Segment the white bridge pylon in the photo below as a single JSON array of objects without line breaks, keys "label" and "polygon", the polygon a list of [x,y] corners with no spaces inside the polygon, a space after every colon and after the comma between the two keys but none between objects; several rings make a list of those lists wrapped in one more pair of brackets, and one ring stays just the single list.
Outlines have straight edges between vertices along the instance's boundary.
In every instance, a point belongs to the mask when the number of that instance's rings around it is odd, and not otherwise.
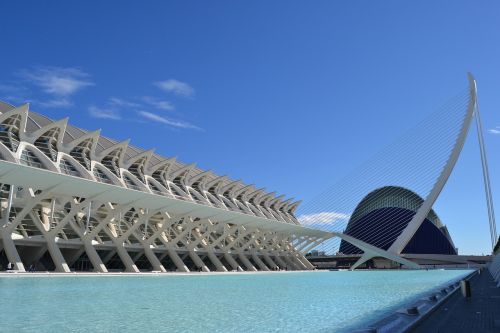
[{"label": "white bridge pylon", "polygon": [[496,230],[487,163],[479,112],[477,100],[477,91],[476,82],[472,74],[468,73],[469,86],[465,114],[453,145],[444,166],[434,182],[429,193],[410,221],[396,239],[386,251],[377,247],[340,232],[331,232],[331,237],[338,237],[364,251],[361,257],[351,268],[351,270],[355,269],[367,261],[375,257],[383,257],[394,261],[404,265],[410,268],[419,268],[419,265],[403,258],[401,254],[429,214],[432,208],[443,189],[453,170],[460,155],[469,131],[472,120],[475,116],[477,124],[479,142],[487,204],[491,235],[492,239],[496,240]]}]

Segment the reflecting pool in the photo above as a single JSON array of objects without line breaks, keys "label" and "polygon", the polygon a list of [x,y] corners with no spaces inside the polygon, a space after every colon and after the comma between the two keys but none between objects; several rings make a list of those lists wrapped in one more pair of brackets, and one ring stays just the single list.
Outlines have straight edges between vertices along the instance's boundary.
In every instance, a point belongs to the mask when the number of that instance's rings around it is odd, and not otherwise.
[{"label": "reflecting pool", "polygon": [[423,270],[419,271],[336,271],[260,273],[250,274],[240,273],[205,275],[166,275],[129,276],[21,277],[0,277],[0,332],[238,332],[342,332],[365,326],[415,300],[443,284],[469,274],[468,270]]}]

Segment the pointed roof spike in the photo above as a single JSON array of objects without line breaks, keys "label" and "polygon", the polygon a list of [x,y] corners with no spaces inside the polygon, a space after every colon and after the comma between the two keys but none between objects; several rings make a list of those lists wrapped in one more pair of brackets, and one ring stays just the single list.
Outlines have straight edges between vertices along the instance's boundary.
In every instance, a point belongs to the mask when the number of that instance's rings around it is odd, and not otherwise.
[{"label": "pointed roof spike", "polygon": [[292,205],[296,203],[295,198],[291,198],[286,201],[288,202],[284,208],[284,210],[288,211]]},{"label": "pointed roof spike", "polygon": [[29,108],[29,103],[26,103],[18,107],[13,108],[7,111],[0,115],[0,123],[1,123],[12,116],[16,115],[20,115],[21,116],[21,120],[20,135],[22,135],[22,139],[26,137],[25,132],[26,124],[28,116]]},{"label": "pointed roof spike", "polygon": [[15,106],[11,104],[6,102],[0,101],[0,110],[4,110],[0,112],[0,116],[3,113],[7,112],[15,108]]},{"label": "pointed roof spike", "polygon": [[191,163],[193,164],[185,165],[174,171],[171,171],[169,177],[169,179],[174,179],[180,175],[185,172],[189,172],[191,170],[196,167],[196,163]]},{"label": "pointed roof spike", "polygon": [[239,184],[243,184],[240,179],[238,180],[232,181],[224,186],[220,189],[224,192],[233,188]]},{"label": "pointed roof spike", "polygon": [[172,166],[171,165],[175,163],[177,159],[176,157],[173,157],[166,159],[157,163],[154,165],[147,167],[147,169],[146,174],[151,175],[159,169],[165,166],[168,166],[167,170],[168,169]]},{"label": "pointed roof spike", "polygon": [[100,135],[101,129],[99,129],[92,132],[89,132],[73,140],[66,144],[63,144],[62,151],[64,151],[69,154],[74,148],[86,140],[91,139],[92,139],[92,145],[90,149],[90,155],[92,160],[96,160],[95,151]]},{"label": "pointed roof spike", "polygon": [[146,159],[144,165],[147,165],[149,161],[154,153],[155,149],[154,148],[146,151],[144,151],[131,157],[126,161],[124,163],[124,168],[128,169],[133,163],[142,158],[146,157]]},{"label": "pointed roof spike", "polygon": [[224,175],[220,176],[216,176],[218,177],[210,181],[206,184],[208,188],[209,188],[227,179],[228,179],[227,175]]},{"label": "pointed roof spike", "polygon": [[276,204],[276,206],[279,210],[280,209],[287,206],[289,204],[295,199],[292,198],[290,198],[286,200],[281,202],[281,203]]},{"label": "pointed roof spike", "polygon": [[203,179],[203,178],[208,176],[208,175],[213,172],[210,170],[205,170],[207,171],[203,171],[198,174],[195,175],[191,177],[190,178],[188,181],[189,185],[190,185],[199,180]]},{"label": "pointed roof spike", "polygon": [[92,138],[96,145],[98,139],[100,135],[101,129],[97,129],[97,130],[90,132],[88,132],[81,136],[65,144],[63,148],[68,151],[72,150],[73,148],[82,142],[88,139]]},{"label": "pointed roof spike", "polygon": [[270,201],[270,205],[276,204],[277,203],[285,197],[285,195],[280,195],[276,197]]},{"label": "pointed roof spike", "polygon": [[242,193],[242,192],[249,191],[253,186],[254,188],[254,184],[251,184],[244,186],[241,188],[236,190],[235,193],[236,196]]},{"label": "pointed roof spike", "polygon": [[61,150],[62,148],[62,143],[65,131],[69,118],[67,117],[51,123],[50,123],[27,135],[31,140],[29,142],[33,143],[34,142],[40,137],[49,131],[54,128],[59,128],[60,130],[59,135],[58,133],[57,141],[58,149]]},{"label": "pointed roof spike", "polygon": [[296,201],[290,205],[290,209],[288,210],[292,213],[295,213],[295,211],[299,205],[302,201],[303,200],[299,200],[297,201]]},{"label": "pointed roof spike", "polygon": [[115,144],[103,150],[99,153],[97,155],[98,159],[103,160],[101,159],[105,157],[116,150],[121,148],[122,150],[121,157],[122,159],[124,154],[123,154],[125,149],[127,148],[130,141],[130,139],[127,139],[123,141]]}]

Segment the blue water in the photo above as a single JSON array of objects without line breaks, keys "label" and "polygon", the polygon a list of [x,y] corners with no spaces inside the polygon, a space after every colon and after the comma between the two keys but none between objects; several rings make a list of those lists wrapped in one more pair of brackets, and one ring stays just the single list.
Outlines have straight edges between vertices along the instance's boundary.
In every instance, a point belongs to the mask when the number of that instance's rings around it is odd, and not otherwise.
[{"label": "blue water", "polygon": [[471,272],[463,270],[438,271],[375,271],[276,273],[180,276],[66,277],[0,277],[0,332],[221,332],[341,332],[364,326],[421,297],[434,288]]}]

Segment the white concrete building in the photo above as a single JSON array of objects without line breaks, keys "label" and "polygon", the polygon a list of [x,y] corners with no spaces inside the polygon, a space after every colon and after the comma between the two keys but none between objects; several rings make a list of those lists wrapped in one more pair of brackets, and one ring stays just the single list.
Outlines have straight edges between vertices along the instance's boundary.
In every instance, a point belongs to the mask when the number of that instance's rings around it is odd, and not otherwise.
[{"label": "white concrete building", "polygon": [[180,163],[173,158],[167,158],[130,146],[128,141],[117,142],[100,135],[100,131],[88,132],[67,124],[67,119],[53,121],[37,113],[29,112],[27,104],[17,107],[0,102],[0,264],[4,269],[10,261],[19,272],[31,268],[64,272],[84,270],[103,272],[120,270],[129,272],[174,270],[181,271],[200,270],[205,271],[294,269],[301,270],[314,268],[303,255],[332,234],[302,227],[293,214],[299,203],[229,178]]}]

